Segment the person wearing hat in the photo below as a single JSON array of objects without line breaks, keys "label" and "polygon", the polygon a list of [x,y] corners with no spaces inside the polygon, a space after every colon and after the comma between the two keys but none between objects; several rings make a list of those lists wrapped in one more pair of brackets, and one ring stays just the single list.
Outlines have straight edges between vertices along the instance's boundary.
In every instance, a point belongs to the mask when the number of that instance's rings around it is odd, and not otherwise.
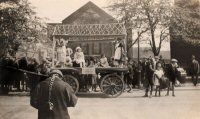
[{"label": "person wearing hat", "polygon": [[73,90],[70,85],[62,80],[63,76],[62,72],[59,70],[53,70],[49,73],[49,77],[45,80],[41,82],[37,85],[33,94],[31,97],[30,105],[37,109],[38,109],[38,119],[70,119],[70,117],[68,111],[68,107],[73,107],[75,106],[77,102],[77,98]]},{"label": "person wearing hat", "polygon": [[[50,70],[49,63],[47,60],[43,59],[41,63],[38,67],[38,73],[46,75],[49,74]],[[43,80],[45,79],[41,77],[41,80]]]},{"label": "person wearing hat", "polygon": [[73,59],[74,63],[74,67],[85,67],[85,60],[84,53],[83,53],[81,48],[79,46],[78,48],[77,46],[76,51],[74,55],[74,61]]},{"label": "person wearing hat", "polygon": [[175,59],[173,59],[172,58],[171,63],[168,68],[167,71],[167,77],[169,78],[170,84],[168,87],[167,93],[166,96],[168,96],[169,95],[170,85],[172,86],[172,96],[175,96],[174,91],[174,86],[176,81],[177,75],[178,77],[178,73],[177,66],[178,68],[177,62],[179,62]]},{"label": "person wearing hat", "polygon": [[146,77],[145,80],[146,78],[146,88],[144,97],[148,97],[149,87],[150,89],[150,95],[149,96],[151,99],[152,95],[154,83],[153,80],[153,75],[155,71],[153,62],[153,58],[150,57],[148,60],[148,61],[145,68],[146,70],[146,75],[145,73]]},{"label": "person wearing hat", "polygon": [[192,79],[194,86],[196,86],[198,82],[198,79],[199,69],[200,71],[199,67],[199,63],[196,59],[194,55],[192,55],[192,60],[190,68],[191,67],[190,69],[192,78]]}]

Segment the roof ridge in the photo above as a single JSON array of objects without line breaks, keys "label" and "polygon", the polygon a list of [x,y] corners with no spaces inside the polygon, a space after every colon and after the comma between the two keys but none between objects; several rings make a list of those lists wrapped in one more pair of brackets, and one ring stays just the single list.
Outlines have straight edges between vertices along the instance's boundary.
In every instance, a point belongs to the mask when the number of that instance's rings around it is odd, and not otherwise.
[{"label": "roof ridge", "polygon": [[92,2],[90,1],[88,2],[82,6],[74,12],[64,19],[63,18],[62,23],[68,20],[72,19],[77,16],[79,16],[81,12],[83,12],[89,8],[90,6],[90,8],[94,8],[95,10],[95,7],[98,12],[99,10],[99,14],[103,15],[101,16],[106,16],[111,19],[115,19],[114,20],[116,19],[110,15],[98,6]]}]

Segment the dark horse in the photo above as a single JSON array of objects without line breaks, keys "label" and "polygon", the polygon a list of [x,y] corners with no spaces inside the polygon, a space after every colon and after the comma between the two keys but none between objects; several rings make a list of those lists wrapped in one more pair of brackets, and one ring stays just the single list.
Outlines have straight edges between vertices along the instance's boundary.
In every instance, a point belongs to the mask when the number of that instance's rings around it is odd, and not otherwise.
[{"label": "dark horse", "polygon": [[[175,87],[171,85],[175,85],[177,79],[180,83],[184,83],[185,82],[183,78],[182,79],[181,74],[177,69],[177,67],[174,72],[174,77],[170,76],[172,75],[170,69],[171,71],[170,64],[168,64],[164,69],[165,75],[166,76],[160,79],[160,83],[159,96],[160,94],[161,89],[167,89],[167,94],[165,95],[169,95],[169,92],[172,86],[173,89]],[[173,77],[175,80],[176,81],[173,81]],[[156,93],[157,95],[157,91],[156,89]]]},{"label": "dark horse", "polygon": [[[25,78],[26,78],[24,74],[24,72],[18,70],[18,69],[22,69],[26,70],[27,68],[27,61],[25,57],[21,58],[22,59],[17,60],[14,58],[8,57],[4,57],[6,58],[2,58],[0,64],[1,68],[0,66],[0,74],[1,72],[0,79],[0,85],[2,86],[0,86],[3,93],[6,94],[10,91],[8,90],[12,90],[12,88],[17,88],[18,91],[22,90],[21,89],[20,85],[23,84],[22,85],[22,89],[23,91],[25,87],[24,86]],[[21,84],[20,83],[21,81]]]},{"label": "dark horse", "polygon": [[[14,82],[13,78],[14,78],[16,73],[14,72],[17,72],[13,69],[12,68],[17,68],[17,64],[16,64],[14,59],[7,57],[5,57],[1,59],[1,63],[0,64],[1,66],[0,71],[1,73],[0,78],[1,90],[4,94],[8,93],[9,89],[11,89],[11,85],[12,86]],[[10,67],[11,67],[11,68],[7,68]]]}]

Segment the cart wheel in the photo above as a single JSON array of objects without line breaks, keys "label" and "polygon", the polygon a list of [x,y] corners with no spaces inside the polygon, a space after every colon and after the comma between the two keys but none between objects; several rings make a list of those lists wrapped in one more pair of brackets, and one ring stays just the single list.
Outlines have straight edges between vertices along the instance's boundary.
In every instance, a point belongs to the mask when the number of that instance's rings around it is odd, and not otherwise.
[{"label": "cart wheel", "polygon": [[108,96],[108,97],[112,98],[117,97],[121,95],[124,89],[124,80],[119,76],[115,74],[110,74],[106,75],[105,77],[103,77],[100,85],[102,92]]},{"label": "cart wheel", "polygon": [[79,84],[78,80],[74,77],[70,75],[64,75],[64,76],[63,80],[69,84],[71,86],[75,93],[77,93],[79,89]]}]

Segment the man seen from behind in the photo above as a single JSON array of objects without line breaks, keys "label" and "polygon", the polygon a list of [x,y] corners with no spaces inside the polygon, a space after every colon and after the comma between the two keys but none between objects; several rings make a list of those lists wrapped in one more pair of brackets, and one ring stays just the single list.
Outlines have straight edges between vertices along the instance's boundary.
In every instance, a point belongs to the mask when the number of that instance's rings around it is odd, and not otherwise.
[{"label": "man seen from behind", "polygon": [[58,70],[52,70],[50,73],[49,78],[41,82],[36,86],[35,91],[31,99],[31,106],[32,106],[37,109],[38,109],[38,119],[70,119],[70,118],[67,107],[73,107],[75,106],[77,102],[77,98],[74,93],[73,89],[71,88],[69,84],[68,84],[62,80],[63,76],[62,72]]}]

